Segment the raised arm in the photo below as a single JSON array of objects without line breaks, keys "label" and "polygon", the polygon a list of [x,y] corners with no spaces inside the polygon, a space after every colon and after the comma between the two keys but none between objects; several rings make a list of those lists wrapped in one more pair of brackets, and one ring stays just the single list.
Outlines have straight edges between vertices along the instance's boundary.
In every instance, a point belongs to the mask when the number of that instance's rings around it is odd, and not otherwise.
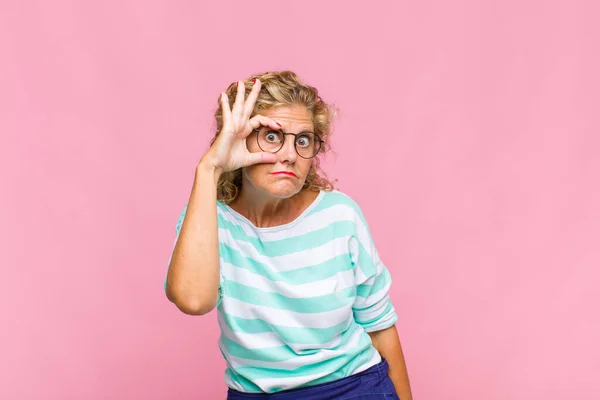
[{"label": "raised arm", "polygon": [[217,194],[218,180],[222,173],[236,170],[256,163],[272,163],[278,161],[275,154],[263,152],[249,152],[245,139],[259,126],[270,126],[276,129],[280,127],[275,121],[260,115],[250,118],[261,87],[260,81],[256,80],[245,100],[246,86],[241,81],[237,83],[235,103],[231,104],[226,93],[221,93],[220,102],[222,113],[222,127],[211,147],[202,158],[196,169],[195,177],[186,212],[172,253],[167,275],[166,288],[167,297],[185,314],[200,315],[208,313],[218,304],[220,276],[217,207]]}]

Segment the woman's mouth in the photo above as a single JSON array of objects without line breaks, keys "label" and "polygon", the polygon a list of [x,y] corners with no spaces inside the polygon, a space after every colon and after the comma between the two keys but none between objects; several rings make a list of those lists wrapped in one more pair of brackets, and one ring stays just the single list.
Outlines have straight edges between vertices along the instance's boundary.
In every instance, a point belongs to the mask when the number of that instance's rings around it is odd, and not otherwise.
[{"label": "woman's mouth", "polygon": [[274,172],[271,174],[276,175],[284,175],[294,177],[298,177],[293,172],[285,171],[277,171],[279,172]]}]

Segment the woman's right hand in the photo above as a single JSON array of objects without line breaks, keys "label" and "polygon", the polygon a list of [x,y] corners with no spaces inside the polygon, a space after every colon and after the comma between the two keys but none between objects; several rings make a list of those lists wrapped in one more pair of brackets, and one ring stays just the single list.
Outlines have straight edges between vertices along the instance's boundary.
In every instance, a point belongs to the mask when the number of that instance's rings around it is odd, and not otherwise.
[{"label": "woman's right hand", "polygon": [[261,82],[257,79],[247,99],[245,99],[245,85],[238,81],[236,99],[231,110],[226,93],[221,93],[220,100],[222,111],[222,128],[214,142],[203,158],[213,166],[223,172],[227,172],[258,163],[275,163],[278,159],[275,154],[267,152],[250,152],[246,143],[246,139],[253,131],[261,126],[268,126],[278,130],[282,127],[271,119],[261,115],[257,115],[250,119],[257,98],[261,87]]}]

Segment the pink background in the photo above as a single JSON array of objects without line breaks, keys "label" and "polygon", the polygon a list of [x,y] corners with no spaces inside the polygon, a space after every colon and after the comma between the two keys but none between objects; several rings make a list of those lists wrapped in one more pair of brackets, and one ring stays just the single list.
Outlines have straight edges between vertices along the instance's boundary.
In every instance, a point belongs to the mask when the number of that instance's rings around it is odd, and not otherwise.
[{"label": "pink background", "polygon": [[0,235],[3,286],[0,292],[0,399],[224,399],[223,362],[217,344],[216,313],[194,318],[180,313],[164,296],[163,281],[179,214],[188,197],[195,165],[211,140],[218,94],[231,82],[257,72],[291,68],[343,111],[332,139],[336,152],[325,157],[326,172],[364,208],[382,256],[395,278],[392,296],[400,318],[398,325],[416,399],[599,399],[599,353],[600,212],[599,51],[598,1],[462,1],[388,2],[268,1],[250,2],[134,1],[4,1],[0,3]]}]

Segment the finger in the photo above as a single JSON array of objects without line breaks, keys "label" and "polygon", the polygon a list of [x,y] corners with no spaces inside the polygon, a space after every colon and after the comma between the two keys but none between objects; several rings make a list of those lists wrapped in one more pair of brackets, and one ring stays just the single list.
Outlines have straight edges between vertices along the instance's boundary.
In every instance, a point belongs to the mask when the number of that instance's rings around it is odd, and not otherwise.
[{"label": "finger", "polygon": [[237,91],[236,95],[236,99],[231,113],[237,116],[243,109],[245,93],[245,86],[238,81],[236,84]]},{"label": "finger", "polygon": [[244,107],[243,118],[246,119],[251,115],[254,108],[255,103],[258,97],[261,87],[261,83],[259,79],[255,79],[253,87],[246,100]]},{"label": "finger", "polygon": [[252,129],[257,129],[262,126],[266,126],[270,127],[274,129],[281,129],[281,125],[273,120],[267,117],[266,117],[259,114],[248,120],[250,127],[251,125]]},{"label": "finger", "polygon": [[246,162],[244,166],[248,166],[261,163],[274,163],[278,161],[278,158],[276,154],[267,152],[258,152],[254,153],[250,153],[247,158]]},{"label": "finger", "polygon": [[232,113],[230,108],[229,103],[228,97],[226,93],[222,92],[220,98],[220,102],[222,110],[222,114],[223,126],[228,125],[231,123]]}]

